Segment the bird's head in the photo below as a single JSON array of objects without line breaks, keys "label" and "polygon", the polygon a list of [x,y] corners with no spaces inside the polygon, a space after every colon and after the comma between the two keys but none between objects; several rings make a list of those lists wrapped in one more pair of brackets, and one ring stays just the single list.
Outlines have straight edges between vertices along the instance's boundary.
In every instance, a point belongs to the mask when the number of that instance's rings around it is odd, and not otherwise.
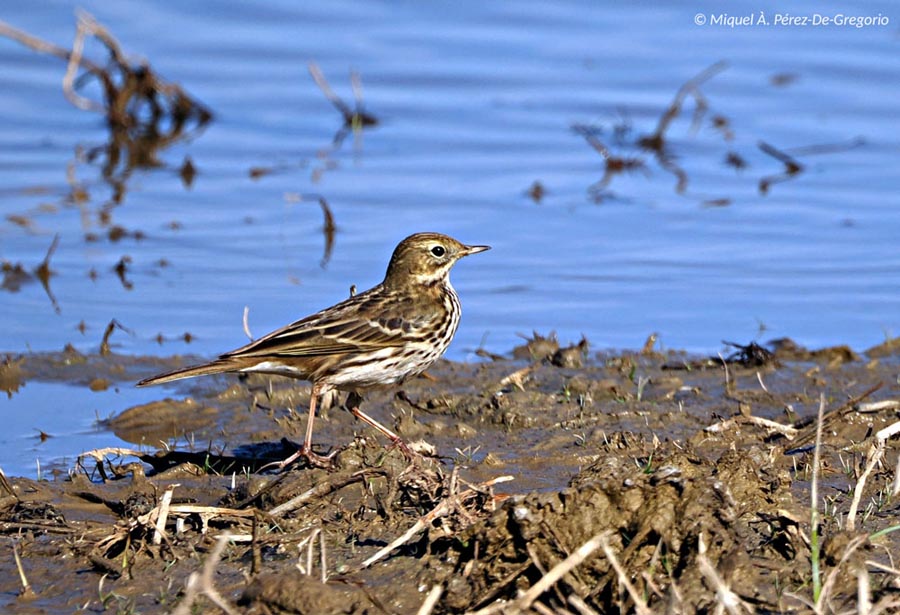
[{"label": "bird's head", "polygon": [[385,286],[392,286],[410,284],[432,285],[448,279],[450,270],[457,260],[465,256],[488,250],[490,246],[471,246],[463,244],[448,236],[431,232],[414,234],[401,241],[395,249],[388,267],[384,282]]}]

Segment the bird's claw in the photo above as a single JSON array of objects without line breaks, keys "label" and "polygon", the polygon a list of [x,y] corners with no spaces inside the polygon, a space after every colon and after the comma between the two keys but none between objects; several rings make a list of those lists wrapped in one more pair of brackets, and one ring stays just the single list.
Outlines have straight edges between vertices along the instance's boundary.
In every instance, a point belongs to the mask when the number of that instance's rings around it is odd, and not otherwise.
[{"label": "bird's claw", "polygon": [[262,467],[260,471],[268,469],[276,469],[280,472],[284,470],[298,460],[302,458],[306,460],[309,466],[325,469],[334,469],[334,457],[338,451],[333,451],[327,455],[320,455],[302,445],[297,451],[287,458],[279,462],[273,462]]}]

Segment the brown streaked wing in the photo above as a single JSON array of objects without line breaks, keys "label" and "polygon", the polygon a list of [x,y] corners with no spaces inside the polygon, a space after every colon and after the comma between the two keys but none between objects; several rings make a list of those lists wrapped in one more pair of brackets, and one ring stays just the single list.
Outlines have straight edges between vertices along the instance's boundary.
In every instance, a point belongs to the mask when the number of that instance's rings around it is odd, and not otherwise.
[{"label": "brown streaked wing", "polygon": [[[290,356],[295,357],[353,353],[373,351],[383,348],[401,346],[409,342],[411,335],[401,327],[395,330],[368,319],[392,311],[385,296],[374,293],[376,288],[346,300],[332,307],[283,327],[245,346],[228,353],[222,357]],[[364,313],[359,310],[366,303]]]}]

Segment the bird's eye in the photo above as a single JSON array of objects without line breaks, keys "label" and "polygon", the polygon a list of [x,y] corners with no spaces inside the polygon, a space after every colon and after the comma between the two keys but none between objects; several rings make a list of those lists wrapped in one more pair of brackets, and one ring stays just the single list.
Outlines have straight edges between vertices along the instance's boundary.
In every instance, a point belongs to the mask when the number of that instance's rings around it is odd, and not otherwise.
[{"label": "bird's eye", "polygon": [[432,247],[431,252],[432,254],[437,257],[442,257],[445,253],[445,248],[439,245]]}]

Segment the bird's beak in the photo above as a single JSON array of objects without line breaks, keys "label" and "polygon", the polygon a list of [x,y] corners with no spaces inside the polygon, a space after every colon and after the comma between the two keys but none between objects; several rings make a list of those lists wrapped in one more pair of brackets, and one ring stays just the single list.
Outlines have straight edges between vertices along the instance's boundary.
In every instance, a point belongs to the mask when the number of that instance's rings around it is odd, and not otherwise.
[{"label": "bird's beak", "polygon": [[481,245],[479,246],[464,246],[461,252],[461,256],[466,256],[489,250],[491,246]]}]

